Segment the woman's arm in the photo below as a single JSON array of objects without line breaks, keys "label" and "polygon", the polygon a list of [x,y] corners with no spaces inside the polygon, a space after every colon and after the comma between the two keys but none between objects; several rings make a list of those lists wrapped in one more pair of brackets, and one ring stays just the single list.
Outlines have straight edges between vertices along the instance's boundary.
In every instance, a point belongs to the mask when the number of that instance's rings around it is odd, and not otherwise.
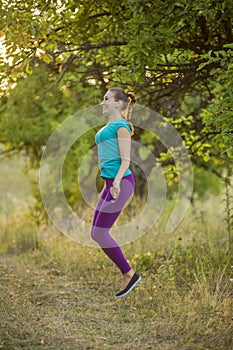
[{"label": "woman's arm", "polygon": [[128,169],[130,164],[130,160],[131,142],[131,136],[129,131],[124,127],[120,127],[117,132],[118,136],[118,142],[121,160],[121,164],[113,183],[113,187],[110,190],[113,197],[116,198],[119,196],[120,190],[120,183],[125,173]]}]

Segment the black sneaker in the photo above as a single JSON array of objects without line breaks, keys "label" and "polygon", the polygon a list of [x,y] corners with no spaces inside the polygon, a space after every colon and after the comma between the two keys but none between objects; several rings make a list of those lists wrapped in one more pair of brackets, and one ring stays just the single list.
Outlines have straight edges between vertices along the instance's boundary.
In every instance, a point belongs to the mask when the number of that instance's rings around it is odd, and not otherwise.
[{"label": "black sneaker", "polygon": [[141,278],[137,273],[134,273],[133,277],[131,279],[125,289],[117,293],[116,296],[118,298],[126,296],[136,285],[140,282]]}]

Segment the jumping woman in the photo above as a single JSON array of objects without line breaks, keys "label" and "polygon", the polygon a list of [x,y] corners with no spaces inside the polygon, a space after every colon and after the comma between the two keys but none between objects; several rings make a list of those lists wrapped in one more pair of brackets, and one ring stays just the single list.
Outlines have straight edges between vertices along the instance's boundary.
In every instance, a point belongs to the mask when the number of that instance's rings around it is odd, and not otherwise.
[{"label": "jumping woman", "polygon": [[103,110],[103,114],[108,117],[108,123],[96,133],[95,139],[98,149],[98,154],[101,177],[105,180],[105,185],[98,202],[94,215],[92,226],[91,236],[100,246],[106,254],[116,265],[120,269],[123,279],[121,289],[116,295],[117,298],[123,297],[129,293],[137,284],[142,279],[130,266],[117,242],[112,238],[109,232],[114,223],[120,214],[124,206],[134,191],[134,176],[129,168],[130,162],[131,136],[134,131],[133,126],[130,120],[133,106],[136,101],[134,93],[126,93],[120,88],[114,88],[109,89],[106,93],[102,102]]}]

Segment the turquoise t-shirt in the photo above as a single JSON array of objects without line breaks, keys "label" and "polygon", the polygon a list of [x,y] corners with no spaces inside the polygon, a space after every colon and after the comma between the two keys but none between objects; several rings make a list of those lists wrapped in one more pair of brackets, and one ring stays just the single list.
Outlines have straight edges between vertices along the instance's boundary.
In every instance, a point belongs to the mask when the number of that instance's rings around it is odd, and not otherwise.
[{"label": "turquoise t-shirt", "polygon": [[[125,119],[121,118],[110,122],[98,131],[95,136],[95,141],[98,146],[98,153],[99,165],[101,174],[101,177],[106,178],[115,178],[116,175],[120,167],[121,163],[121,158],[119,149],[118,140],[117,130],[121,127],[125,127],[131,134],[131,130],[128,122]],[[131,170],[129,169],[125,172],[124,176],[131,174]]]}]

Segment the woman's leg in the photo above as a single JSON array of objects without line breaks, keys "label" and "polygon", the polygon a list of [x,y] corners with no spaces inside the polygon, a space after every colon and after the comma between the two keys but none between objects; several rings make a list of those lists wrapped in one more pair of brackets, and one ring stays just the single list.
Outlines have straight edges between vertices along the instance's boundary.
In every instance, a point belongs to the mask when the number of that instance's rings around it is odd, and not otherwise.
[{"label": "woman's leg", "polygon": [[134,186],[134,182],[133,175],[130,175],[123,178],[121,182],[121,190],[120,195],[117,200],[113,200],[113,199],[110,193],[110,188],[112,185],[113,179],[107,179],[106,183],[106,187],[97,205],[94,217],[92,230],[91,234],[93,239],[100,245],[103,250],[108,256],[117,266],[124,275],[132,269],[123,254],[121,249],[115,240],[111,236],[109,233],[110,229],[120,214],[122,209],[133,192]]}]

